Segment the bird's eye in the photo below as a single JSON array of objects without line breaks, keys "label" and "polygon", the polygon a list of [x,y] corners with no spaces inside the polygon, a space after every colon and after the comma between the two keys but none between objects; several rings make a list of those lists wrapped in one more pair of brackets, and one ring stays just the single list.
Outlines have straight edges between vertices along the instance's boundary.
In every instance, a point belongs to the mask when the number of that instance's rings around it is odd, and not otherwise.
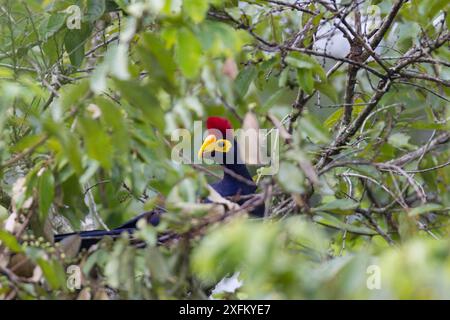
[{"label": "bird's eye", "polygon": [[229,151],[231,147],[231,143],[228,141],[224,139],[220,140],[218,140],[215,144],[215,150],[222,153],[225,153]]}]

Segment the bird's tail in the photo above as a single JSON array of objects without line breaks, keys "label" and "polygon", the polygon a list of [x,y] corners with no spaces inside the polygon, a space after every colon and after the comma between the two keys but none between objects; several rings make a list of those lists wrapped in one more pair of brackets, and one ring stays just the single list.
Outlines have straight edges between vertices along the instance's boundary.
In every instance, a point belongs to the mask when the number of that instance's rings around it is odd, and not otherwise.
[{"label": "bird's tail", "polygon": [[91,246],[97,243],[106,236],[110,237],[114,239],[120,237],[121,234],[125,232],[132,234],[137,228],[118,228],[111,230],[96,230],[76,232],[63,234],[59,234],[54,236],[54,241],[57,242],[63,241],[63,240],[73,236],[79,236],[81,239],[80,249],[87,249]]},{"label": "bird's tail", "polygon": [[136,225],[139,220],[144,218],[149,223],[156,226],[159,222],[159,216],[164,211],[160,209],[156,209],[156,210],[145,212],[130,220],[125,223],[117,228],[110,230],[96,230],[75,232],[63,234],[58,234],[54,236],[55,243],[56,242],[64,241],[63,240],[76,235],[81,238],[81,242],[80,249],[87,249],[91,246],[95,244],[105,237],[110,237],[114,239],[118,238],[121,234],[125,232],[131,234],[136,231],[137,227]]}]

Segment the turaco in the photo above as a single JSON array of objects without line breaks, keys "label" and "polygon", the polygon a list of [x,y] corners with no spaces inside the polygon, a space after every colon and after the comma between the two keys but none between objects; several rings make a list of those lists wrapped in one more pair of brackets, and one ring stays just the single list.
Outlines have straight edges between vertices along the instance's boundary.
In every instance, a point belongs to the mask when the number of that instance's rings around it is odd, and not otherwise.
[{"label": "turaco", "polygon": [[[231,123],[228,119],[221,117],[209,117],[206,122],[208,134],[198,152],[198,158],[208,157],[212,158],[220,164],[224,169],[223,178],[219,181],[210,185],[213,189],[223,197],[231,197],[242,198],[236,202],[239,204],[245,203],[245,195],[254,194],[257,188],[246,166],[242,161],[236,139],[233,135]],[[124,232],[131,233],[136,230],[136,222],[145,217],[150,224],[157,225],[159,222],[159,216],[164,212],[164,208],[159,208],[152,211],[142,213],[114,230],[98,230],[86,231],[55,235],[55,241],[60,241],[72,235],[79,235],[82,240],[81,248],[87,248],[96,243],[104,237],[108,236],[115,238]],[[249,213],[253,216],[258,217],[263,217],[265,208],[263,203],[252,209]]]}]

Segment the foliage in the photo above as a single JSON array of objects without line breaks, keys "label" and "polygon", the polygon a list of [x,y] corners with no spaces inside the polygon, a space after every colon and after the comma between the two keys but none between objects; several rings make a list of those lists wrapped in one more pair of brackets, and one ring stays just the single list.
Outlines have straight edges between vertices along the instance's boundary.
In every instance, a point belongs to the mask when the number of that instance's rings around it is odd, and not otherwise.
[{"label": "foliage", "polygon": [[[449,156],[450,18],[448,0],[421,1],[411,0],[320,1],[150,0],[143,1],[109,0],[21,1],[1,0],[0,25],[0,298],[11,299],[171,299],[208,298],[217,282],[237,272],[244,285],[235,291],[215,294],[215,298],[327,298],[450,298],[449,192],[450,175]],[[256,119],[259,128],[280,129],[280,167],[276,176],[260,176],[266,168],[252,168],[267,209],[265,221],[248,219],[242,210],[231,209],[227,216],[201,201],[207,194],[207,182],[216,179],[201,167],[171,162],[171,133],[178,128],[193,130],[193,120],[204,120],[208,115],[225,115],[239,128],[243,119]],[[141,223],[136,235],[102,240],[101,244],[79,254],[77,239],[55,244],[52,236],[57,233],[117,226],[139,213],[162,205],[168,209],[157,228]],[[79,266],[82,276],[80,289],[70,289],[70,266]],[[370,287],[373,267],[381,272],[380,289]],[[77,8],[82,12],[79,28],[75,28]],[[136,248],[136,242],[145,243],[145,248]]]}]

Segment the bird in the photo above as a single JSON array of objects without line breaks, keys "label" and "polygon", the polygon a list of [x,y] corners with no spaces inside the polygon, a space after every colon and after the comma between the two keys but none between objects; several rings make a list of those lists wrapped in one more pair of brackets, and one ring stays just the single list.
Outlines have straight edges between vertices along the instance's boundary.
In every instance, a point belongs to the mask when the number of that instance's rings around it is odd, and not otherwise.
[{"label": "bird", "polygon": [[[237,198],[236,204],[242,205],[246,200],[245,196],[254,195],[257,189],[257,186],[252,177],[245,163],[243,163],[240,153],[237,140],[233,133],[233,128],[230,121],[226,117],[211,116],[206,119],[206,125],[208,133],[197,153],[198,159],[208,158],[212,159],[223,167],[224,173],[222,179],[209,185],[222,197],[227,198]],[[80,249],[86,249],[97,243],[103,238],[108,236],[114,238],[118,238],[123,232],[131,234],[137,229],[137,222],[142,219],[155,226],[159,224],[161,215],[165,212],[165,208],[159,207],[153,210],[145,212],[140,214],[116,228],[111,230],[99,230],[83,231],[54,235],[55,242],[59,242],[72,236],[79,236],[81,239]],[[265,208],[264,203],[261,201],[249,209],[249,214],[254,217],[261,218],[264,216]],[[211,202],[208,198],[202,202]]]}]

